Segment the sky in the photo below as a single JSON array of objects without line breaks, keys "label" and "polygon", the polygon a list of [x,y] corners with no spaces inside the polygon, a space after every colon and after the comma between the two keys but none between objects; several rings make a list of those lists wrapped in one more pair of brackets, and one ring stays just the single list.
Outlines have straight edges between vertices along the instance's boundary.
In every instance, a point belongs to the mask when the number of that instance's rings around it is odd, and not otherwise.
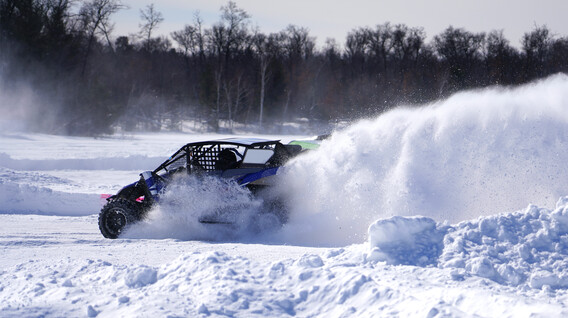
[{"label": "sky", "polygon": [[[316,37],[318,45],[324,45],[326,38],[334,38],[339,45],[343,44],[349,31],[361,27],[371,27],[388,22],[392,24],[405,24],[410,27],[423,27],[428,41],[448,27],[463,28],[471,32],[489,32],[493,30],[503,30],[505,37],[510,40],[511,45],[519,47],[523,34],[531,31],[537,26],[546,25],[556,37],[568,36],[568,23],[566,19],[568,0],[393,0],[345,0],[341,1],[321,0],[282,0],[278,1],[254,0],[236,0],[236,5],[251,15],[250,23],[264,33],[279,32],[291,24],[308,28],[311,35]],[[184,25],[193,23],[194,12],[198,11],[206,26],[210,26],[220,20],[220,7],[227,4],[227,0],[157,0],[153,1],[139,0],[122,0],[129,8],[114,15],[115,27],[115,36],[136,33],[139,29],[141,9],[152,3],[157,11],[162,13],[164,20],[157,31],[160,35],[168,35],[172,32],[183,29]]]}]

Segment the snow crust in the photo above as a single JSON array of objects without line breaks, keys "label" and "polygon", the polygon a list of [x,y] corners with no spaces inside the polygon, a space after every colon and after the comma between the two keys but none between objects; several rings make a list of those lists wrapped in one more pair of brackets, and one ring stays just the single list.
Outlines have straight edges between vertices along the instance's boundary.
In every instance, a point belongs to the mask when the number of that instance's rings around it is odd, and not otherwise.
[{"label": "snow crust", "polygon": [[[281,229],[255,215],[266,207],[261,200],[228,183],[210,180],[202,184],[190,179],[174,184],[145,221],[130,228],[120,240],[105,240],[98,231],[97,214],[103,203],[99,194],[111,193],[136,180],[141,170],[151,169],[186,142],[226,136],[171,134],[139,134],[93,139],[6,132],[0,135],[0,317],[124,317],[147,316],[194,317],[383,317],[387,316],[458,317],[565,317],[568,313],[568,139],[568,77],[558,76],[516,89],[494,89],[462,93],[421,109],[401,108],[338,131],[316,151],[300,156],[279,177],[280,185],[272,194],[286,197],[291,220]],[[240,210],[237,228],[210,228],[196,221],[207,210]],[[286,141],[300,136],[284,136]]]}]

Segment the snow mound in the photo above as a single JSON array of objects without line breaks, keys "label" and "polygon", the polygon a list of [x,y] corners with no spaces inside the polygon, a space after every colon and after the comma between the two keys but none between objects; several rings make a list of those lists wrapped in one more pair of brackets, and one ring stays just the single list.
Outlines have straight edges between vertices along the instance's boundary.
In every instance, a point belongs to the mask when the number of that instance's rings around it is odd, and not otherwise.
[{"label": "snow mound", "polygon": [[[366,260],[356,245],[345,249],[331,249],[322,255],[306,254],[299,258],[270,262],[229,255],[218,251],[189,253],[158,267],[139,265],[116,265],[100,260],[64,260],[55,264],[29,262],[19,265],[7,272],[0,272],[0,290],[9,289],[11,293],[0,293],[0,315],[13,316],[126,316],[180,316],[283,317],[296,316],[309,317],[320,316],[333,317],[420,316],[434,317],[438,316],[461,317],[466,314],[474,316],[561,316],[566,313],[561,304],[536,302],[530,298],[531,291],[507,292],[494,293],[492,284],[483,284],[479,278],[471,277],[465,290],[461,281],[453,280],[449,269],[427,268],[408,266],[393,266]],[[428,289],[421,285],[428,280]]]},{"label": "snow mound", "polygon": [[476,276],[489,279],[497,283],[517,287],[563,289],[568,289],[568,197],[563,197],[558,201],[556,209],[552,211],[531,205],[523,211],[479,218],[472,221],[465,221],[453,226],[438,224],[432,219],[424,217],[403,217],[397,216],[387,219],[377,221],[370,226],[368,232],[370,249],[367,259],[371,261],[381,261],[394,265],[434,266],[454,269],[453,274],[454,279],[463,279],[467,276]]},{"label": "snow mound", "polygon": [[155,269],[145,266],[141,266],[129,271],[125,277],[125,285],[131,288],[138,288],[153,284],[157,281],[157,272]]}]

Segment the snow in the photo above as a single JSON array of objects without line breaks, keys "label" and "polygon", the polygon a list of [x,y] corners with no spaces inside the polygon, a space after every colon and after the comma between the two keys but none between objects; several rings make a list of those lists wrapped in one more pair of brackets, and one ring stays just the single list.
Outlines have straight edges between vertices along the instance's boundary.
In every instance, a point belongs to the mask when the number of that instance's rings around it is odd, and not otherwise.
[{"label": "snow", "polygon": [[[137,179],[140,171],[154,168],[184,143],[228,135],[140,134],[110,136],[99,139],[43,135],[13,131],[0,133],[0,317],[50,317],[73,316],[104,317],[160,316],[181,317],[290,317],[379,317],[390,316],[455,317],[562,317],[568,315],[568,139],[568,77],[560,75],[516,89],[493,89],[462,93],[424,108],[399,108],[376,118],[355,123],[324,141],[320,149],[295,159],[282,174],[274,194],[286,197],[291,212],[289,223],[280,229],[268,220],[259,219],[254,212],[266,208],[258,198],[225,182],[183,180],[169,188],[162,203],[150,212],[148,219],[130,228],[117,240],[104,239],[98,230],[98,212],[104,202],[99,195],[114,192]],[[206,211],[217,208],[239,210],[238,226],[229,228],[204,225],[195,220]],[[286,141],[303,136],[276,136]]]},{"label": "snow", "polygon": [[[376,118],[356,123],[325,141],[319,150],[297,160],[292,164],[283,189],[295,206],[291,221],[301,229],[297,232],[290,232],[288,238],[298,243],[309,242],[330,245],[342,245],[366,241],[366,227],[381,217],[422,215],[440,222],[447,221],[451,223],[523,209],[529,204],[552,208],[558,199],[567,194],[568,184],[568,146],[568,109],[567,76],[558,76],[516,89],[492,89],[457,94],[446,100],[421,108],[400,108]],[[327,233],[334,233],[332,240]]]}]

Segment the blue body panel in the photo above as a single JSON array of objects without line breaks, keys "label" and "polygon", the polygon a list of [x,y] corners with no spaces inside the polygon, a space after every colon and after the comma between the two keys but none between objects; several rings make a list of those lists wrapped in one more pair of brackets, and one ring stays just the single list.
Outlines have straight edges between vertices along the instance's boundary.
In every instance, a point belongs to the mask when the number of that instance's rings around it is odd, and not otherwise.
[{"label": "blue body panel", "polygon": [[276,174],[279,168],[278,167],[274,167],[272,168],[268,168],[254,173],[248,174],[237,179],[237,183],[242,186],[244,186],[250,183],[266,177],[272,176]]},{"label": "blue body panel", "polygon": [[[256,172],[247,174],[243,176],[236,178],[236,182],[241,186],[245,186],[260,179],[276,175],[279,167],[272,167]],[[162,182],[156,182],[155,177],[151,175],[149,171],[141,174],[143,176],[147,186],[152,196],[155,201],[159,201],[160,194],[164,189],[166,185]],[[135,185],[137,183],[133,183],[125,187],[130,187]]]}]

